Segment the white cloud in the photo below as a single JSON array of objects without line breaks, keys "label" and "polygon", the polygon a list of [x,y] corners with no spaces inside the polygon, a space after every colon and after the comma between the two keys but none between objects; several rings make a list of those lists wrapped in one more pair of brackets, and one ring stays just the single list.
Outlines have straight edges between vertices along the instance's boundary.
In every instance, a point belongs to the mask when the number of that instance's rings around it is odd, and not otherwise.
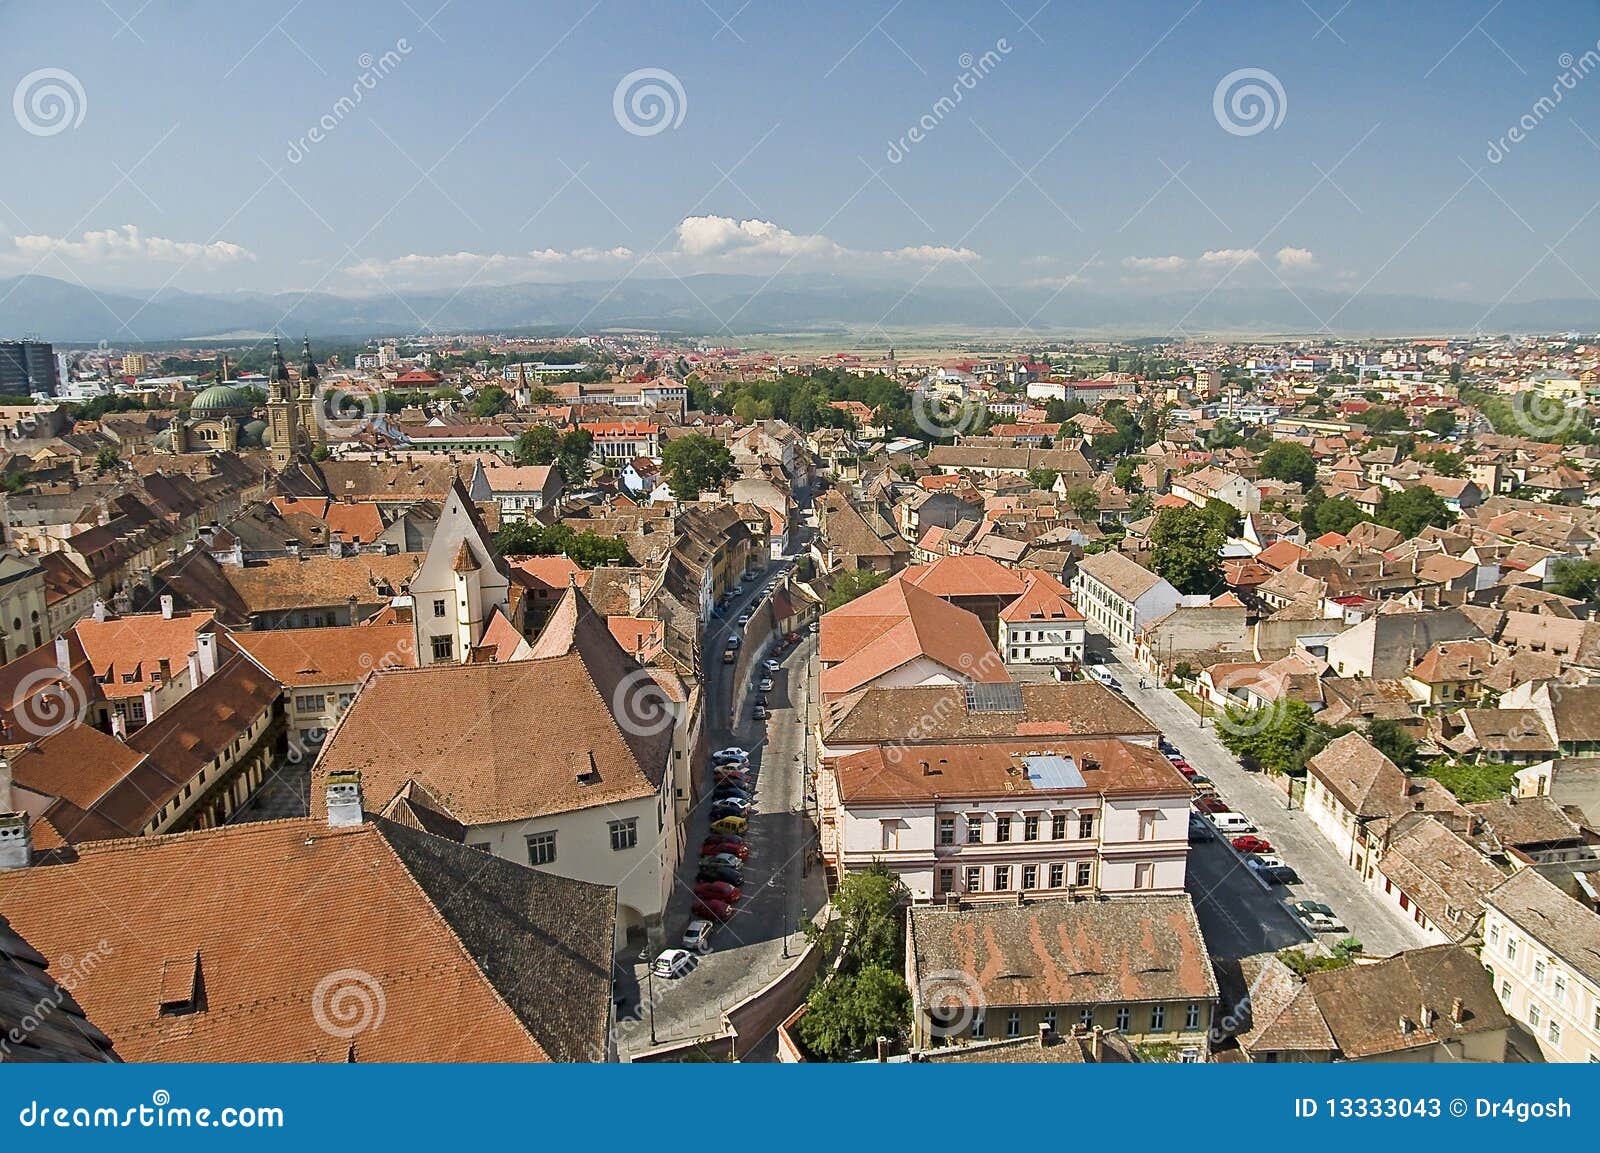
[{"label": "white cloud", "polygon": [[1176,271],[1186,267],[1188,262],[1184,257],[1176,255],[1150,257],[1127,257],[1123,262],[1124,266],[1135,271],[1147,272],[1165,272]]},{"label": "white cloud", "polygon": [[1199,263],[1208,265],[1231,264],[1235,265],[1258,259],[1258,253],[1253,249],[1218,249],[1205,251],[1198,258]]},{"label": "white cloud", "polygon": [[623,263],[634,259],[632,250],[620,246],[609,249],[581,248],[568,251],[544,249],[519,254],[460,252],[444,254],[409,254],[389,259],[367,259],[345,268],[344,274],[352,279],[374,282],[388,287],[466,283],[491,285],[539,275],[554,270]]},{"label": "white cloud", "polygon": [[12,241],[14,253],[24,259],[37,261],[53,255],[69,261],[97,265],[128,261],[176,264],[192,263],[207,267],[254,260],[256,255],[240,245],[223,241],[193,242],[146,235],[135,225],[129,224],[113,229],[87,231],[78,239],[36,234],[13,236]]},{"label": "white cloud", "polygon": [[1285,246],[1276,252],[1275,259],[1278,266],[1281,270],[1308,270],[1316,267],[1317,263],[1315,256],[1309,249],[1289,246]]},{"label": "white cloud", "polygon": [[411,254],[388,259],[368,258],[345,268],[345,276],[375,286],[394,288],[427,284],[450,287],[468,280],[475,284],[509,283],[524,279],[555,279],[647,258],[678,274],[700,271],[770,270],[789,261],[801,267],[811,264],[889,267],[981,259],[978,253],[967,247],[917,245],[888,250],[854,250],[824,235],[797,233],[769,221],[708,215],[683,218],[674,230],[672,248],[645,256],[621,246],[606,249],[582,248],[566,251],[548,249],[519,254],[460,252],[433,255]]}]

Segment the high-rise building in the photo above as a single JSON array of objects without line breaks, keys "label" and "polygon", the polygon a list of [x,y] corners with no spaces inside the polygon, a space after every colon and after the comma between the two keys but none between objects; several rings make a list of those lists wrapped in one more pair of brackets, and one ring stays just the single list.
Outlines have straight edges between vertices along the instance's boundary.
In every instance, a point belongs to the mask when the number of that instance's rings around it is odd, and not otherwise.
[{"label": "high-rise building", "polygon": [[127,353],[121,357],[121,368],[124,375],[143,376],[149,371],[149,359],[144,353]]},{"label": "high-rise building", "polygon": [[28,395],[36,393],[53,396],[57,391],[58,379],[54,352],[51,344],[30,340],[0,341],[0,395]]}]

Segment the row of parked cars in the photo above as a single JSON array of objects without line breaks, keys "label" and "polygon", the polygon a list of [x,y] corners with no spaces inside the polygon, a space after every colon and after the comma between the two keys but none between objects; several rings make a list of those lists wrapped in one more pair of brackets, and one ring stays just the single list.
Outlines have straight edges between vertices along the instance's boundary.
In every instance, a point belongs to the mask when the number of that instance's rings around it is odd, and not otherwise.
[{"label": "row of parked cars", "polygon": [[748,751],[734,745],[712,753],[713,786],[708,835],[702,843],[691,908],[692,917],[679,948],[664,950],[651,966],[656,976],[672,979],[682,977],[693,969],[697,956],[711,951],[715,927],[730,920],[744,894],[743,871],[751,851],[748,839],[749,819],[754,808],[754,786],[750,779]]},{"label": "row of parked cars", "polygon": [[[1227,837],[1231,846],[1255,873],[1267,880],[1281,885],[1298,884],[1301,880],[1295,870],[1276,854],[1273,845],[1246,816],[1230,809],[1208,778],[1194,769],[1181,755],[1178,749],[1163,737],[1160,742],[1161,750],[1195,788],[1190,824],[1191,840],[1208,840],[1220,835]],[[1346,927],[1325,903],[1309,900],[1290,902],[1288,907],[1313,932],[1346,932]]]}]

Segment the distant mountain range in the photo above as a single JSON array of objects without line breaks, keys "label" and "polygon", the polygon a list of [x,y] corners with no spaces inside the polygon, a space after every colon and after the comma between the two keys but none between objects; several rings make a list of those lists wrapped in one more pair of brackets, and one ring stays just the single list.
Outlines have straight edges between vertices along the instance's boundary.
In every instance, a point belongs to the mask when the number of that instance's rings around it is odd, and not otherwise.
[{"label": "distant mountain range", "polygon": [[1061,292],[1033,287],[986,289],[957,270],[910,290],[896,283],[808,274],[777,277],[712,274],[675,279],[534,283],[361,297],[321,293],[227,293],[98,291],[43,275],[0,279],[0,339],[30,334],[59,343],[210,341],[271,331],[345,337],[469,331],[544,333],[634,328],[716,335],[925,330],[1050,335],[1160,336],[1181,322],[1183,335],[1295,335],[1319,332],[1326,316],[1340,335],[1590,332],[1600,331],[1600,301],[1558,299],[1498,305],[1432,298],[1307,290],[1296,297],[1286,292],[1225,286],[1202,300],[1199,292],[1133,297],[1076,286]]}]

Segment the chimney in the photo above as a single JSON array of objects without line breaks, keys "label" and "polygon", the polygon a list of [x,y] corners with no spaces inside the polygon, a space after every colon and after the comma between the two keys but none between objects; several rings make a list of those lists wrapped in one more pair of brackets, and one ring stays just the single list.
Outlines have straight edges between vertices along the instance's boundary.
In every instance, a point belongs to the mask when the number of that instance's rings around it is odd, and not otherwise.
[{"label": "chimney", "polygon": [[1422,1030],[1430,1030],[1435,1019],[1435,1012],[1425,1003],[1421,1005],[1418,1018],[1419,1025]]},{"label": "chimney", "polygon": [[1412,1032],[1413,1026],[1411,1020],[1402,1014],[1399,1018],[1398,1024],[1399,1032],[1403,1035],[1408,1035]]},{"label": "chimney", "polygon": [[0,752],[0,813],[12,812],[12,768],[8,757]]},{"label": "chimney", "polygon": [[200,632],[196,637],[198,661],[200,676],[193,688],[214,676],[217,669],[217,635],[211,632]]},{"label": "chimney", "polygon": [[335,828],[356,826],[363,823],[361,780],[360,771],[336,771],[329,775],[326,794],[328,825]]},{"label": "chimney", "polygon": [[[27,814],[22,812],[0,812],[0,872],[26,868],[32,863],[32,840]],[[9,794],[9,764],[7,770],[7,791]]]},{"label": "chimney", "polygon": [[1015,902],[1018,907],[1023,907],[1026,903],[1026,899],[1025,892],[1021,890],[1018,890],[1015,895]]},{"label": "chimney", "polygon": [[359,601],[357,595],[351,594],[347,599],[348,612],[349,616],[349,624],[354,625],[360,623],[359,616]]},{"label": "chimney", "polygon": [[146,723],[153,721],[156,717],[158,707],[154,687],[143,690],[143,701]]},{"label": "chimney", "polygon": [[876,1059],[878,1063],[883,1063],[887,1062],[889,1054],[889,1039],[885,1036],[880,1035],[876,1039]]},{"label": "chimney", "polygon": [[945,896],[945,906],[948,911],[958,911],[961,907],[961,901],[960,894],[956,892],[948,892]]},{"label": "chimney", "polygon": [[1101,1026],[1095,1025],[1092,1030],[1090,1036],[1090,1060],[1097,1063],[1103,1059],[1104,1045],[1104,1031]]},{"label": "chimney", "polygon": [[56,638],[54,643],[56,667],[64,673],[70,673],[72,668],[70,645],[65,635]]},{"label": "chimney", "polygon": [[1464,1000],[1460,997],[1455,997],[1452,1001],[1449,1015],[1452,1022],[1459,1025],[1463,1023],[1465,1014],[1464,1005]]},{"label": "chimney", "polygon": [[1051,1045],[1053,1037],[1053,1031],[1050,1025],[1046,1022],[1040,1021],[1038,1028],[1038,1042],[1041,1049],[1047,1048]]},{"label": "chimney", "polygon": [[107,606],[103,600],[97,599],[94,603],[92,611],[92,618],[97,622],[105,622],[108,614]]}]

